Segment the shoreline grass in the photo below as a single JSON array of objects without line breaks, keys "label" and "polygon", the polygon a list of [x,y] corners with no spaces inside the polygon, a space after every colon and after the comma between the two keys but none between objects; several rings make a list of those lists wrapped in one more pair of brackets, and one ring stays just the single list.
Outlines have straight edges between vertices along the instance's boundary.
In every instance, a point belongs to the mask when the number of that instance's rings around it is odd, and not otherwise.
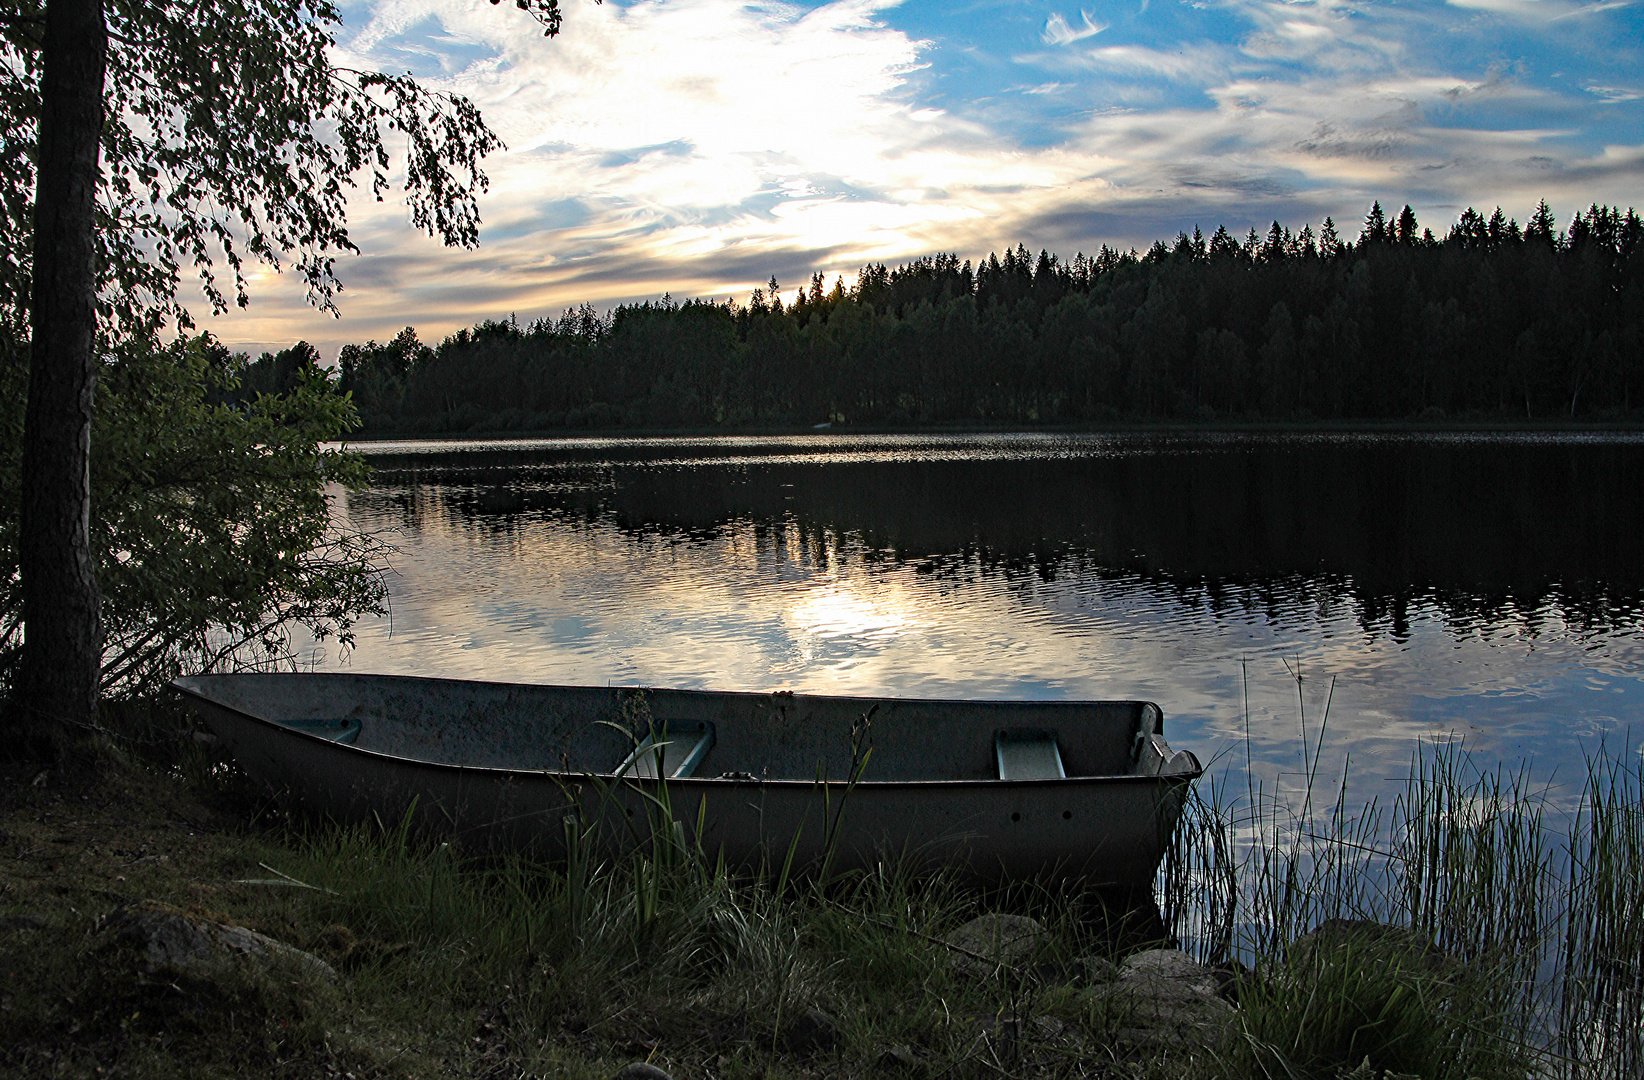
[{"label": "shoreline grass", "polygon": [[[1115,934],[1079,890],[1026,883],[991,891],[894,867],[805,883],[737,876],[663,832],[620,858],[546,866],[517,859],[476,860],[393,825],[340,828],[279,816],[159,710],[144,737],[112,752],[94,783],[5,773],[0,796],[0,1071],[8,1075],[609,1077],[625,1062],[647,1060],[681,1079],[893,1075],[1002,1077],[1519,1078],[1637,1078],[1644,1018],[1643,767],[1595,754],[1574,828],[1561,836],[1523,770],[1480,769],[1454,746],[1418,753],[1403,793],[1389,806],[1347,815],[1344,800],[1291,807],[1249,790],[1241,806],[1210,782],[1193,800],[1160,880],[1163,922],[1201,959],[1224,965],[1237,1006],[1231,1037],[1219,1046],[1140,1050],[1123,1035],[1131,1021],[1103,990],[1117,960],[1159,934]],[[341,973],[339,984],[230,972],[200,983],[156,980],[111,944],[99,919],[138,898],[253,928],[323,958]],[[1023,953],[984,971],[946,939],[969,920],[994,911],[1034,917],[1043,929]]]},{"label": "shoreline grass", "polygon": [[1501,1076],[1635,1079],[1644,1073],[1644,761],[1627,764],[1600,750],[1590,757],[1574,812],[1561,812],[1523,765],[1482,767],[1457,742],[1418,747],[1405,782],[1387,807],[1373,800],[1349,813],[1347,777],[1329,806],[1316,807],[1312,776],[1299,803],[1281,801],[1256,788],[1230,803],[1212,780],[1191,802],[1161,878],[1167,925],[1201,958],[1249,965],[1240,992],[1241,1033],[1229,1062],[1236,1074],[1275,1077],[1344,1075],[1367,1061],[1377,1071],[1432,1079]]}]

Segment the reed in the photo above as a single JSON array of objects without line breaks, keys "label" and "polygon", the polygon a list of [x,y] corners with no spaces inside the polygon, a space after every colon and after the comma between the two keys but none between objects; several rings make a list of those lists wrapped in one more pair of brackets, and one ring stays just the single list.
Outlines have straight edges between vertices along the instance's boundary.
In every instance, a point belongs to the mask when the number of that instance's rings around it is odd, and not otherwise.
[{"label": "reed", "polygon": [[1644,759],[1628,766],[1602,755],[1589,760],[1584,794],[1567,849],[1570,872],[1558,957],[1558,1045],[1566,1060],[1580,1063],[1590,1076],[1622,1079],[1644,1076],[1644,894]]},{"label": "reed", "polygon": [[1239,799],[1228,799],[1226,783],[1206,782],[1203,797],[1190,800],[1161,879],[1166,922],[1202,960],[1238,963],[1239,1035],[1220,1063],[1231,1074],[1279,1078],[1414,1075],[1430,1080],[1500,1077],[1637,1080],[1644,1057],[1644,765],[1625,765],[1600,752],[1589,761],[1579,805],[1568,811],[1521,766],[1483,768],[1456,742],[1421,748],[1391,805],[1351,804],[1346,766],[1333,793],[1321,792],[1317,766],[1327,714],[1307,761],[1305,790],[1282,799],[1252,782]]}]

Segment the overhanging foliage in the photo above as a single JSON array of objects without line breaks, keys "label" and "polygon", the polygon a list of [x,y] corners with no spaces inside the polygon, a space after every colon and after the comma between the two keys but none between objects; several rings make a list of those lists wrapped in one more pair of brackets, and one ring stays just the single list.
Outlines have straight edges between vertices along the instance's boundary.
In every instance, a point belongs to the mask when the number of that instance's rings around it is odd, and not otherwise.
[{"label": "overhanging foliage", "polygon": [[[164,350],[123,352],[103,371],[94,436],[92,543],[105,605],[104,691],[125,694],[151,691],[181,670],[289,661],[293,632],[348,640],[356,618],[385,610],[381,569],[386,547],[370,536],[332,526],[327,485],[362,483],[365,469],[358,457],[325,445],[352,427],[354,410],[324,369],[300,370],[285,393],[229,402],[246,360],[203,337],[178,342]],[[0,523],[0,685],[8,684],[20,641],[15,514]],[[21,366],[8,362],[0,376],[6,412],[0,449],[0,505],[16,505]]]}]

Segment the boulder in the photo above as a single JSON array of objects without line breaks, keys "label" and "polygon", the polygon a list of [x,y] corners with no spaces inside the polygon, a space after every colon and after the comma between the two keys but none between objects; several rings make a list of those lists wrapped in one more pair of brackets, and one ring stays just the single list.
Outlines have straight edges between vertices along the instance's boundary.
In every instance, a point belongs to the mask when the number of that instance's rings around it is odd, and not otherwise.
[{"label": "boulder", "polygon": [[251,930],[191,915],[168,905],[145,901],[117,908],[103,923],[120,941],[141,951],[150,971],[170,970],[188,973],[201,971],[227,957],[260,962],[279,959],[330,982],[336,982],[337,971],[318,957]]},{"label": "boulder", "polygon": [[613,1080],[672,1080],[671,1074],[647,1062],[634,1062],[624,1066],[613,1076]]},{"label": "boulder", "polygon": [[888,1071],[898,1071],[910,1073],[922,1073],[928,1070],[928,1064],[910,1047],[904,1044],[896,1044],[880,1053],[877,1063],[880,1069]]},{"label": "boulder", "polygon": [[1045,937],[1045,930],[1039,922],[1029,917],[999,913],[978,916],[949,934],[945,941],[956,950],[955,967],[966,978],[979,978],[993,975],[1000,966],[1015,967],[1030,957]]},{"label": "boulder", "polygon": [[1233,1007],[1218,995],[1219,981],[1214,970],[1173,949],[1155,949],[1133,954],[1120,967],[1116,980],[1091,992],[1110,1009],[1117,1024],[1117,1042],[1136,1051],[1153,1052],[1170,1049],[1214,1048],[1224,1043],[1237,1016]]},{"label": "boulder", "polygon": [[1455,966],[1455,962],[1428,937],[1409,929],[1365,919],[1331,918],[1294,940],[1286,949],[1286,958],[1293,969],[1317,962],[1331,963],[1349,957],[1373,963],[1396,963],[1434,974],[1442,973]]},{"label": "boulder", "polygon": [[784,1026],[782,1034],[785,1047],[793,1053],[807,1056],[833,1049],[838,1043],[842,1034],[837,1021],[827,1013],[813,1006],[804,1010],[788,1021]]},{"label": "boulder", "polygon": [[1119,967],[1118,980],[1133,988],[1146,988],[1163,997],[1211,997],[1217,995],[1218,981],[1215,971],[1178,949],[1151,949],[1128,956]]}]

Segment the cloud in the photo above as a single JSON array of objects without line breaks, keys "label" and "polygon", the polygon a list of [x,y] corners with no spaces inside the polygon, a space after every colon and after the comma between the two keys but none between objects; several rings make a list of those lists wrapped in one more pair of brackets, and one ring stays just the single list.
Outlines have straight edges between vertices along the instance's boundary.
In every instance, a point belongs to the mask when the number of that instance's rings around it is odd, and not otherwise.
[{"label": "cloud", "polygon": [[306,336],[332,355],[342,342],[389,335],[413,322],[431,339],[484,317],[551,315],[584,300],[602,306],[662,294],[742,297],[774,273],[792,287],[814,270],[850,278],[862,264],[949,250],[974,258],[1018,241],[1062,251],[1147,244],[1182,228],[1357,220],[1371,201],[1409,203],[1436,229],[1468,203],[1528,208],[1545,195],[1561,214],[1592,201],[1636,202],[1644,128],[1632,49],[1595,50],[1619,16],[1557,0],[1511,0],[1548,16],[1582,10],[1592,17],[1512,37],[1516,9],[1366,5],[1358,0],[1230,0],[1119,17],[1103,28],[1091,16],[1026,20],[1009,8],[977,7],[971,40],[888,3],[848,0],[816,5],[728,0],[569,0],[563,34],[546,41],[509,8],[475,0],[355,0],[338,62],[417,72],[430,86],[469,95],[510,147],[489,161],[481,249],[453,252],[407,229],[403,207],[359,201],[349,231],[367,256],[343,262],[342,321],[306,313],[295,281],[266,274],[254,281],[252,311],[206,322],[227,341],[256,349]]},{"label": "cloud", "polygon": [[1153,77],[1180,83],[1211,85],[1225,78],[1231,65],[1227,49],[1215,46],[1197,45],[1170,50],[1163,50],[1140,45],[1115,45],[1087,51],[1084,55],[1085,62],[1090,68],[1103,69],[1126,75]]},{"label": "cloud", "polygon": [[1604,12],[1632,6],[1636,0],[1601,0],[1595,3],[1571,3],[1566,0],[1446,0],[1450,5],[1460,8],[1487,12],[1527,22],[1546,22],[1597,15]]},{"label": "cloud", "polygon": [[1051,45],[1066,45],[1096,35],[1107,29],[1107,24],[1095,23],[1092,19],[1090,13],[1081,9],[1081,27],[1073,28],[1060,13],[1053,13],[1046,21],[1041,36],[1044,43]]}]

